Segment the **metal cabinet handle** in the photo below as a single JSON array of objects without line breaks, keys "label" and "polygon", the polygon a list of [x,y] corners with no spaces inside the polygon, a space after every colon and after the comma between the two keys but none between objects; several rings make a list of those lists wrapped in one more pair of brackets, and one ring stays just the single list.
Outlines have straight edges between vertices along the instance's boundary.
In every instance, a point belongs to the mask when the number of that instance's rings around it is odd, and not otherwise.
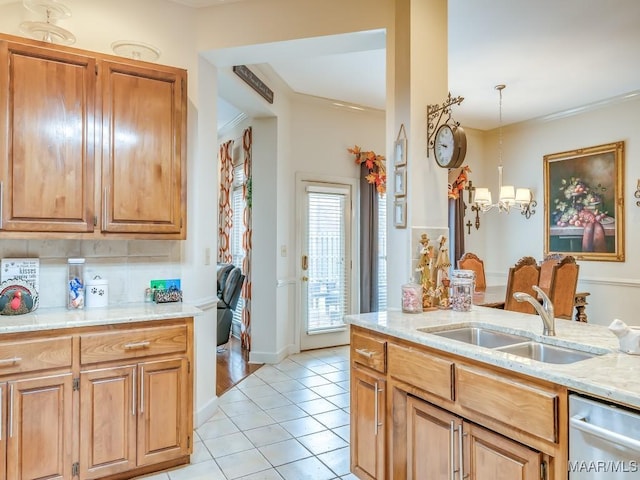
[{"label": "metal cabinet handle", "polygon": [[9,427],[9,437],[10,439],[13,435],[13,403],[14,403],[13,399],[13,395],[14,385],[10,383],[9,398],[9,417],[8,421]]},{"label": "metal cabinet handle", "polygon": [[144,411],[144,387],[145,383],[144,372],[144,368],[141,364],[140,369],[140,405],[139,410],[141,415]]},{"label": "metal cabinet handle", "polygon": [[458,451],[459,469],[459,480],[464,480],[465,476],[464,471],[464,465],[463,442],[463,426],[461,423],[458,427],[458,433],[459,437],[458,440],[459,453]]},{"label": "metal cabinet handle", "polygon": [[9,366],[14,365],[21,362],[22,358],[20,357],[11,357],[13,358],[0,359],[0,367],[5,366]]},{"label": "metal cabinet handle", "polygon": [[452,420],[450,423],[450,446],[449,444],[450,450],[450,473],[449,471],[450,476],[450,480],[455,480],[454,473],[455,475],[455,458],[454,454],[455,444],[455,437],[454,439],[455,431],[455,422]]},{"label": "metal cabinet handle", "polygon": [[124,345],[124,349],[128,350],[143,349],[148,348],[151,342],[147,341],[141,341],[143,342],[139,342],[129,343]]},{"label": "metal cabinet handle", "polygon": [[634,439],[629,437],[606,429],[593,424],[588,423],[587,418],[579,415],[570,418],[570,427],[578,429],[584,432],[598,437],[605,440],[625,447],[636,452],[640,452],[640,441]]},{"label": "metal cabinet handle", "polygon": [[107,206],[108,190],[106,186],[103,190],[102,209],[102,231],[106,230],[105,226],[107,225]]},{"label": "metal cabinet handle", "polygon": [[377,436],[378,432],[378,382],[375,382],[374,387],[374,435]]},{"label": "metal cabinet handle", "polygon": [[374,416],[374,435],[377,436],[379,431],[379,427],[380,427],[384,424],[379,421],[380,416],[379,415],[379,394],[385,390],[379,388],[378,383],[379,382],[375,382],[374,387],[374,411],[375,409]]},{"label": "metal cabinet handle", "polygon": [[355,352],[361,355],[370,359],[371,358],[374,356],[374,353],[365,349],[355,349]]},{"label": "metal cabinet handle", "polygon": [[137,399],[136,395],[137,389],[136,367],[133,367],[132,374],[132,416],[136,416],[136,409]]}]

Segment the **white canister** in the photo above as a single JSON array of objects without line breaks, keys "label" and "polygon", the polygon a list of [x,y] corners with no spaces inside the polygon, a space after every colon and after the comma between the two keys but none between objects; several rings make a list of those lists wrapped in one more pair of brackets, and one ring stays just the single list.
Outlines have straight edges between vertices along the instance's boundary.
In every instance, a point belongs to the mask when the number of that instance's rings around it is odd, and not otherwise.
[{"label": "white canister", "polygon": [[85,296],[85,303],[86,307],[104,307],[108,306],[108,280],[103,279],[99,276],[95,276],[94,278],[86,281]]}]

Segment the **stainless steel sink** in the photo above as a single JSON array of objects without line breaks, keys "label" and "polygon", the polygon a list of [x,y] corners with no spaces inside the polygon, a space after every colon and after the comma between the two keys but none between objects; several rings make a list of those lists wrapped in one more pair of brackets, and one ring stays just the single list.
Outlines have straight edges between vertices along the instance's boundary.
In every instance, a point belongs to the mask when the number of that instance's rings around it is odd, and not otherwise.
[{"label": "stainless steel sink", "polygon": [[479,327],[462,327],[453,329],[436,331],[421,330],[439,336],[471,344],[489,348],[495,348],[529,341],[531,338],[521,336]]},{"label": "stainless steel sink", "polygon": [[497,349],[500,351],[528,358],[545,363],[562,364],[567,364],[591,358],[599,354],[546,344],[532,341],[504,347]]}]

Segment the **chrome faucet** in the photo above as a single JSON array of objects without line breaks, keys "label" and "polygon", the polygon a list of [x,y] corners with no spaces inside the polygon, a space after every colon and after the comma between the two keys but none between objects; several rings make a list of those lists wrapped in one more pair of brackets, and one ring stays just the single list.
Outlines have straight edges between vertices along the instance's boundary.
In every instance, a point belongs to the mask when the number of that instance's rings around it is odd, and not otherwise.
[{"label": "chrome faucet", "polygon": [[542,297],[542,304],[535,298],[529,294],[522,292],[515,292],[512,297],[519,302],[527,301],[533,306],[542,319],[544,327],[543,330],[543,335],[551,336],[555,336],[555,326],[554,307],[551,301],[544,291],[535,285],[532,288]]}]

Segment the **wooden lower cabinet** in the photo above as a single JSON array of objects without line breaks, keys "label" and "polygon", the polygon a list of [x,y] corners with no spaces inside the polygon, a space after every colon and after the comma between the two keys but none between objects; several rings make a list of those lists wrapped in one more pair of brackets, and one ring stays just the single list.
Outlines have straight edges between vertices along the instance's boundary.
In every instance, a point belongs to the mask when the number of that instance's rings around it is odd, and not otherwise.
[{"label": "wooden lower cabinet", "polygon": [[529,480],[541,478],[543,458],[542,454],[514,441],[471,423],[451,413],[412,396],[407,397],[407,480],[445,480],[470,478],[477,480]]},{"label": "wooden lower cabinet", "polygon": [[360,479],[397,480],[567,480],[568,417],[566,388],[432,348],[351,325],[351,472]]},{"label": "wooden lower cabinet", "polygon": [[73,382],[71,373],[64,374],[21,379],[0,383],[2,427],[0,431],[3,466],[0,478],[12,479],[45,479],[52,480],[72,478],[72,404]]},{"label": "wooden lower cabinet", "polygon": [[193,317],[92,326],[35,332],[0,335],[0,480],[86,480],[102,478],[125,479],[188,463],[192,449],[193,413],[193,376],[191,365],[193,358]]},{"label": "wooden lower cabinet", "polygon": [[350,410],[351,414],[351,471],[361,479],[385,479],[386,431],[385,421],[386,415],[386,383],[383,377],[374,375],[357,368],[352,369]]},{"label": "wooden lower cabinet", "polygon": [[191,425],[188,404],[188,362],[184,357],[83,371],[80,378],[81,415],[80,420],[80,479],[94,479],[131,470],[135,468],[179,458],[189,454]]}]

